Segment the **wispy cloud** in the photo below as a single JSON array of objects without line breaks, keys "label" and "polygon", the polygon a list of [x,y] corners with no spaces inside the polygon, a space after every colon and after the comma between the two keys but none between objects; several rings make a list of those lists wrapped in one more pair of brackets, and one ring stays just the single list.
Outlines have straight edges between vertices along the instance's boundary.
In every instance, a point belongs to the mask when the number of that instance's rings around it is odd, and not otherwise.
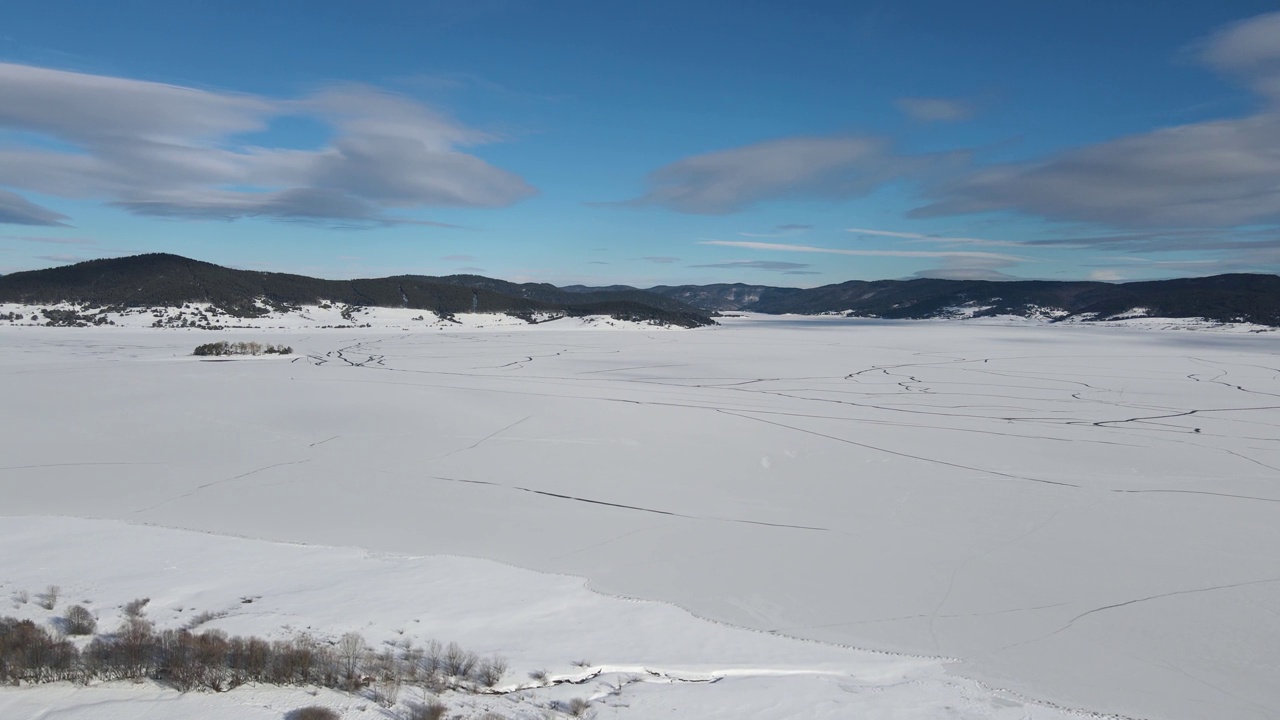
[{"label": "wispy cloud", "polygon": [[990,166],[934,188],[935,201],[912,212],[913,217],[924,217],[994,211],[1014,211],[1054,220],[1126,227],[1227,227],[1280,222],[1280,156],[1274,149],[1280,146],[1280,12],[1259,16],[1227,26],[1194,46],[1189,53],[1198,61],[1242,83],[1265,100],[1260,110],[1248,116],[1169,127],[1058,153],[1037,161]]},{"label": "wispy cloud", "polygon": [[742,261],[730,261],[721,263],[699,264],[687,266],[693,268],[742,269],[748,269],[763,270],[788,274],[821,274],[814,271],[803,270],[812,266],[808,263],[802,263],[779,261],[751,260]]},{"label": "wispy cloud", "polygon": [[443,256],[442,260],[453,262],[473,262],[477,260],[475,256],[464,254],[453,255]]},{"label": "wispy cloud", "polygon": [[645,256],[640,259],[657,264],[671,264],[679,261],[680,257],[662,256]]},{"label": "wispy cloud", "polygon": [[47,237],[33,236],[26,236],[0,235],[0,239],[35,243],[61,245],[78,245],[83,246],[96,245],[97,241],[92,239],[80,238]]},{"label": "wispy cloud", "polygon": [[72,264],[94,259],[90,257],[67,254],[52,254],[36,256],[36,259],[42,260],[48,262],[60,264]]},{"label": "wispy cloud", "polygon": [[1012,280],[1021,279],[1001,271],[1018,263],[1011,260],[995,258],[949,257],[942,259],[940,265],[915,272],[914,277],[957,280]]},{"label": "wispy cloud", "polygon": [[996,259],[1014,261],[1021,261],[1027,259],[1018,256],[974,251],[920,251],[898,250],[867,250],[821,247],[802,245],[741,241],[706,240],[697,243],[703,245],[719,246],[766,251],[832,254],[839,255],[875,257],[936,258],[958,257]]},{"label": "wispy cloud", "polygon": [[649,191],[637,198],[616,204],[638,206],[657,206],[689,214],[722,215],[743,210],[763,201],[785,198],[843,199],[866,195],[885,183],[915,174],[946,160],[953,156],[894,156],[884,139],[866,136],[839,136],[835,137],[791,137],[691,156],[665,166],[649,174]]},{"label": "wispy cloud", "polygon": [[970,119],[975,113],[975,106],[969,101],[952,98],[904,97],[894,101],[899,110],[912,119],[923,122],[952,122]]},{"label": "wispy cloud", "polygon": [[812,229],[812,226],[807,224],[785,224],[775,226],[772,231],[764,233],[742,232],[737,232],[738,235],[746,237],[769,238],[778,238],[796,236],[804,233]]},{"label": "wispy cloud", "polygon": [[944,236],[906,232],[877,230],[862,228],[846,228],[847,232],[864,235],[902,239],[917,242],[923,242],[945,244],[1009,247],[1025,247],[1027,243],[1016,241],[1009,241],[993,240],[969,237]]},{"label": "wispy cloud", "polygon": [[67,216],[44,207],[37,205],[14,193],[0,189],[0,224],[9,224],[39,226],[67,227]]},{"label": "wispy cloud", "polygon": [[[281,99],[0,63],[0,128],[74,147],[76,152],[53,151],[43,142],[0,149],[0,186],[61,197],[101,199],[136,214],[173,218],[233,220],[250,216],[341,225],[432,224],[396,213],[432,207],[501,207],[529,196],[535,191],[519,177],[463,151],[499,138],[463,125],[410,98],[363,85],[347,84],[326,87],[304,97]],[[249,140],[278,117],[308,117],[330,126],[334,136],[325,146],[308,150],[274,147]],[[14,193],[0,190],[0,222],[40,225],[64,225],[65,216],[34,205]]]}]

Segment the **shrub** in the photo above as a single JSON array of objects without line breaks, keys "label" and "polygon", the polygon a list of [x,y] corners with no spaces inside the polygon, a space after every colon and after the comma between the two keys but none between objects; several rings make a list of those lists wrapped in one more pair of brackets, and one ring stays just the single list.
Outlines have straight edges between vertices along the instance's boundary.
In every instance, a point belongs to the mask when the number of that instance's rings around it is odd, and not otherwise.
[{"label": "shrub", "polygon": [[318,706],[309,706],[292,711],[285,715],[286,720],[339,720],[341,716],[335,711],[329,708]]},{"label": "shrub", "polygon": [[440,720],[445,717],[448,709],[444,703],[433,699],[424,704],[411,706],[405,716],[405,720]]},{"label": "shrub", "polygon": [[476,678],[480,685],[484,687],[491,688],[497,684],[505,674],[507,670],[507,664],[505,659],[500,657],[494,657],[489,659],[482,661],[476,669]]},{"label": "shrub", "polygon": [[55,585],[49,585],[44,592],[38,596],[38,605],[47,610],[52,610],[56,605],[58,597],[60,593],[60,587]]},{"label": "shrub", "polygon": [[203,624],[226,617],[229,613],[226,611],[204,611],[193,616],[184,624],[183,629],[189,630],[193,630]]},{"label": "shrub", "polygon": [[81,605],[74,605],[67,609],[65,620],[65,632],[70,635],[90,635],[95,632],[97,623],[96,619],[90,611]]},{"label": "shrub", "polygon": [[[147,600],[139,599],[125,605],[125,619],[114,632],[97,634],[81,651],[70,641],[29,620],[0,616],[0,685],[72,680],[84,682],[152,679],[184,692],[199,689],[221,692],[250,682],[277,685],[311,685],[357,692],[392,708],[406,683],[438,694],[449,687],[474,690],[479,686],[494,686],[508,669],[505,660],[495,656],[483,660],[452,642],[446,647],[433,640],[420,650],[405,642],[403,650],[389,649],[372,653],[358,634],[350,633],[337,643],[320,643],[305,634],[272,642],[258,637],[230,637],[216,628],[196,634],[187,628],[158,630],[141,614]],[[93,633],[97,622],[90,611],[78,604],[67,609],[64,626],[71,632]],[[443,718],[444,705],[429,703],[413,710],[412,718]]]},{"label": "shrub", "polygon": [[590,702],[583,698],[578,697],[570,700],[562,705],[564,712],[574,717],[580,717],[584,715],[589,708]]},{"label": "shrub", "polygon": [[75,646],[68,641],[55,638],[44,628],[29,620],[20,621],[13,618],[1,618],[0,623],[0,683],[15,682],[29,682],[36,683],[75,679],[80,656]]},{"label": "shrub", "polygon": [[149,598],[139,598],[129,602],[123,607],[123,611],[127,618],[140,618],[144,613],[145,607],[149,602]]}]

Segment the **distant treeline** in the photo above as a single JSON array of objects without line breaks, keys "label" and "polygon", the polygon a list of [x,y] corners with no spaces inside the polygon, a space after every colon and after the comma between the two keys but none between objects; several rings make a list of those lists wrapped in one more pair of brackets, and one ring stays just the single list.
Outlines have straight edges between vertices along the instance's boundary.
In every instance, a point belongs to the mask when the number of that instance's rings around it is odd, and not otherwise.
[{"label": "distant treeline", "polygon": [[1201,318],[1224,322],[1248,322],[1273,326],[1280,325],[1280,276],[1264,274],[1228,274],[1208,277],[1120,283],[1072,281],[1000,281],[932,279],[852,281],[806,289],[737,284],[657,286],[646,291],[679,300],[708,312],[741,310],[772,314],[790,313],[805,314],[847,312],[857,316],[893,319],[922,319],[949,316],[955,307],[980,307],[975,316],[1011,315],[1040,317],[1046,309],[1060,311],[1060,318],[1082,316],[1103,319],[1143,307],[1152,317]]}]

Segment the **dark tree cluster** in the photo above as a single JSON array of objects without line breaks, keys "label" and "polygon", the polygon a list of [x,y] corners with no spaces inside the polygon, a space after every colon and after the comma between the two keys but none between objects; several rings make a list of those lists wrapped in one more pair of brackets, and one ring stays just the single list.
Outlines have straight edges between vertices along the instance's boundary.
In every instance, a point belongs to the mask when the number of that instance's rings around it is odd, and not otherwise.
[{"label": "dark tree cluster", "polygon": [[41,311],[46,319],[45,325],[51,327],[84,327],[95,325],[113,324],[105,315],[97,314],[90,315],[80,313],[74,310],[66,309],[46,309]]},{"label": "dark tree cluster", "polygon": [[220,356],[273,354],[288,355],[293,353],[292,346],[264,344],[253,342],[234,342],[220,341],[200,345],[195,348],[193,355],[198,356]]},{"label": "dark tree cluster", "polygon": [[443,645],[435,640],[420,648],[407,643],[377,651],[367,647],[360,636],[349,632],[337,643],[322,642],[306,636],[274,641],[256,637],[231,637],[216,628],[197,633],[184,629],[157,630],[141,613],[127,616],[114,632],[97,635],[81,650],[72,642],[31,621],[0,617],[0,684],[74,682],[154,679],[181,691],[204,690],[220,692],[249,683],[280,685],[314,685],[349,691],[369,689],[378,700],[389,706],[395,703],[400,688],[406,684],[435,690],[493,688],[507,671],[506,662],[497,657],[483,658],[452,643]]}]

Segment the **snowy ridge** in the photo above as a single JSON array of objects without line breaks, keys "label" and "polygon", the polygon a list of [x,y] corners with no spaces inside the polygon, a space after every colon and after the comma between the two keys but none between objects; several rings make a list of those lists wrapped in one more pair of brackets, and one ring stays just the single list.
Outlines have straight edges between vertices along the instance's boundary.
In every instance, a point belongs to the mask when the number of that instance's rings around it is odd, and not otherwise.
[{"label": "snowy ridge", "polygon": [[98,308],[65,302],[52,305],[33,305],[0,303],[0,326],[58,326],[180,329],[189,330],[325,330],[329,329],[432,330],[522,329],[538,325],[559,330],[577,329],[632,330],[684,329],[669,324],[615,319],[607,315],[567,316],[563,314],[543,311],[531,313],[527,319],[504,313],[460,313],[451,317],[442,317],[430,311],[401,308],[352,306],[336,303],[305,305],[283,310],[258,300],[259,317],[236,317],[209,303],[187,303],[180,307]]}]

